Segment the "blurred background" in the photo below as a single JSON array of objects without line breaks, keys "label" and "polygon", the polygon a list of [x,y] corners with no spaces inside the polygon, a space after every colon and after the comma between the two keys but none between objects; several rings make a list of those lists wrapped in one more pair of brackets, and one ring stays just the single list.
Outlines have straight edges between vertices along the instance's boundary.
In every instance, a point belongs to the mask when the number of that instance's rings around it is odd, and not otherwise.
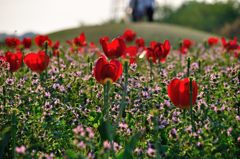
[{"label": "blurred background", "polygon": [[[12,35],[16,35],[20,37],[29,36],[33,36],[36,34],[49,34],[71,28],[85,27],[90,25],[99,26],[107,24],[126,24],[134,22],[139,23],[144,23],[149,21],[148,17],[145,13],[142,17],[135,19],[133,17],[133,8],[130,4],[130,0],[40,0],[0,0],[0,39],[3,39],[7,36]],[[240,39],[240,0],[159,0],[154,0],[153,9],[154,13],[153,18],[154,25],[159,24],[170,24],[198,30],[215,34],[221,36],[225,36],[231,38],[237,35]],[[132,3],[142,3],[149,0],[140,0]]]}]

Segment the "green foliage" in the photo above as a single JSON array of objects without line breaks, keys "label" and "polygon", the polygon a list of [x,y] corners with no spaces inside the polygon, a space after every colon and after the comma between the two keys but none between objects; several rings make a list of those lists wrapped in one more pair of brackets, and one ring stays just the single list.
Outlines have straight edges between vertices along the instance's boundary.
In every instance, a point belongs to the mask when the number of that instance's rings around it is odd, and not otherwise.
[{"label": "green foliage", "polygon": [[165,22],[169,23],[176,24],[193,28],[203,30],[210,32],[217,32],[227,23],[231,23],[240,17],[239,7],[233,4],[236,4],[232,2],[225,3],[221,2],[208,3],[202,2],[190,1],[185,3],[179,8],[171,14],[169,14],[162,20]]}]

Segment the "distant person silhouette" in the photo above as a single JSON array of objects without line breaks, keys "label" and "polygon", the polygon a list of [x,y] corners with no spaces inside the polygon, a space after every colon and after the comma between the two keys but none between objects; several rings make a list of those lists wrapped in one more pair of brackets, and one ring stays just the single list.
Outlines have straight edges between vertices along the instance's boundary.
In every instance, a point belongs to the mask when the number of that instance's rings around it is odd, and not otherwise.
[{"label": "distant person silhouette", "polygon": [[130,0],[130,4],[129,5],[132,10],[132,20],[135,22],[141,21],[145,15],[147,16],[147,20],[150,22],[154,21],[153,20],[154,10],[154,6],[155,0]]},{"label": "distant person silhouette", "polygon": [[145,12],[147,16],[147,20],[150,22],[153,22],[154,8],[155,0],[143,0],[145,4],[144,3],[145,8]]},{"label": "distant person silhouette", "polygon": [[130,7],[132,10],[132,19],[134,22],[141,21],[143,19],[145,12],[145,5],[144,1],[146,0],[131,0],[130,3]]}]

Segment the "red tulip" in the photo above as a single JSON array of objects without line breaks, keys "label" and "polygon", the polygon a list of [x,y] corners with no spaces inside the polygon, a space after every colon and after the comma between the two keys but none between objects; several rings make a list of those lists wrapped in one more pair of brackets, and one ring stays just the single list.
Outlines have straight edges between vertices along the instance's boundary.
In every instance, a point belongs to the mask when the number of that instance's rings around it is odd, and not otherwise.
[{"label": "red tulip", "polygon": [[61,42],[57,41],[53,44],[52,48],[54,57],[55,56],[58,56],[59,54],[59,49],[60,43]]},{"label": "red tulip", "polygon": [[97,81],[102,84],[106,84],[107,81],[110,81],[111,83],[117,81],[121,75],[123,70],[122,68],[122,64],[117,60],[113,59],[108,62],[105,56],[101,56],[97,61],[94,68],[94,75]]},{"label": "red tulip", "polygon": [[124,33],[123,32],[123,37],[127,42],[131,42],[135,39],[136,35],[136,31],[135,33],[134,31],[130,29],[126,29]]},{"label": "red tulip", "polygon": [[17,48],[17,45],[18,47],[21,43],[21,42],[18,38],[14,37],[7,37],[5,40],[6,45],[11,48]]},{"label": "red tulip", "polygon": [[180,53],[184,55],[187,54],[188,50],[186,47],[182,46],[180,46],[179,49]]},{"label": "red tulip", "polygon": [[139,49],[135,46],[128,46],[130,47],[126,48],[124,55],[121,57],[126,58],[128,58],[130,62],[130,64],[135,63],[136,63],[136,58],[138,50]]},{"label": "red tulip", "polygon": [[208,40],[209,47],[210,46],[217,45],[218,43],[218,38],[216,37],[210,37]]},{"label": "red tulip", "polygon": [[156,41],[152,41],[150,44],[150,48],[147,49],[146,52],[147,50],[146,56],[149,61],[151,59],[153,63],[161,62],[165,62],[167,56],[170,52],[171,46],[169,41],[167,40],[165,40],[164,44],[155,42]]},{"label": "red tulip", "polygon": [[107,36],[103,36],[105,37],[101,37],[99,40],[99,42],[102,46],[102,42],[106,42],[104,41],[109,42],[109,37]]},{"label": "red tulip", "polygon": [[138,47],[145,47],[145,42],[143,38],[137,38],[135,42]]},{"label": "red tulip", "polygon": [[165,40],[164,44],[159,43],[155,46],[154,51],[154,53],[160,62],[165,62],[167,56],[170,52],[171,46],[169,41],[167,40]]},{"label": "red tulip", "polygon": [[42,47],[40,48],[44,47],[45,42],[47,42],[49,47],[50,46],[52,45],[52,41],[50,40],[48,36],[41,35],[37,35],[35,38],[35,42],[37,46]]},{"label": "red tulip", "polygon": [[80,37],[73,38],[75,39],[73,41],[75,45],[80,47],[85,46],[87,45],[86,38],[84,33],[82,33],[78,36]]},{"label": "red tulip", "polygon": [[122,38],[117,38],[115,39],[110,42],[106,41],[108,40],[103,39],[101,42],[102,47],[105,54],[109,59],[112,59],[121,57],[123,55],[126,48],[126,45]]},{"label": "red tulip", "polygon": [[153,63],[157,63],[157,57],[156,57],[152,48],[148,48],[144,50],[146,51],[146,57],[148,61],[152,61]]},{"label": "red tulip", "polygon": [[229,40],[229,41],[228,43],[224,37],[222,37],[222,44],[224,48],[228,51],[229,51],[237,50],[238,48],[237,39],[235,36],[234,40]]},{"label": "red tulip", "polygon": [[34,72],[40,73],[44,71],[48,66],[50,59],[48,55],[43,51],[39,51],[38,53],[31,53],[27,54],[24,58],[24,63]]},{"label": "red tulip", "polygon": [[29,49],[31,47],[32,43],[32,39],[28,37],[25,37],[22,42],[23,45],[25,49]]},{"label": "red tulip", "polygon": [[192,47],[193,43],[194,42],[189,39],[184,39],[182,42],[182,46],[185,48],[190,49]]},{"label": "red tulip", "polygon": [[23,56],[21,52],[11,53],[13,52],[6,52],[5,56],[6,60],[10,65],[10,71],[13,72],[17,71],[21,66],[22,64]]},{"label": "red tulip", "polygon": [[[182,80],[176,78],[172,80],[167,87],[167,89],[168,95],[171,100],[176,107],[183,108],[187,108],[187,110],[190,106],[190,82],[189,78],[186,78]],[[192,81],[192,88],[193,92],[192,99],[192,104],[194,104],[195,103],[197,98],[198,88],[197,83],[194,81]]]}]

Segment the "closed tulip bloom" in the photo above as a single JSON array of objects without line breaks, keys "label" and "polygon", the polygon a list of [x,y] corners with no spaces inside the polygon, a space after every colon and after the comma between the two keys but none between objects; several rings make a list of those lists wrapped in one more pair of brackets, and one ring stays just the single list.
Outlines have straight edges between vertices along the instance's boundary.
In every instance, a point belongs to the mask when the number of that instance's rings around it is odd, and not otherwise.
[{"label": "closed tulip bloom", "polygon": [[193,43],[194,42],[189,39],[183,39],[182,44],[182,46],[188,49],[190,49],[192,47]]},{"label": "closed tulip bloom", "polygon": [[94,68],[94,76],[96,80],[100,83],[104,85],[108,81],[110,81],[110,83],[116,82],[119,78],[121,75],[123,70],[122,68],[122,64],[117,60],[113,59],[109,61],[103,56],[101,56],[97,61]]},{"label": "closed tulip bloom", "polygon": [[[168,95],[170,99],[176,107],[184,109],[185,108],[189,109],[190,107],[190,82],[189,78],[186,78],[182,80],[176,78],[172,80],[167,87],[167,89]],[[198,92],[198,87],[196,82],[194,81],[192,81],[192,92],[193,90],[192,99],[192,103],[193,105],[196,101]]]},{"label": "closed tulip bloom", "polygon": [[61,42],[57,41],[53,44],[52,48],[54,57],[55,56],[58,56],[60,52],[59,49],[60,43]]},{"label": "closed tulip bloom", "polygon": [[213,46],[218,44],[218,38],[216,37],[210,37],[209,39],[208,37],[208,42],[209,46]]},{"label": "closed tulip bloom", "polygon": [[5,43],[8,47],[13,48],[17,48],[21,43],[21,42],[18,38],[14,37],[8,37],[5,39]]},{"label": "closed tulip bloom", "polygon": [[31,47],[32,43],[32,39],[28,37],[25,37],[22,42],[23,45],[25,49],[29,49]]},{"label": "closed tulip bloom", "polygon": [[121,57],[128,59],[130,63],[131,64],[136,63],[136,58],[138,50],[139,49],[135,46],[131,46],[127,47],[123,56]]},{"label": "closed tulip bloom", "polygon": [[37,46],[42,48],[43,47],[44,47],[46,41],[48,44],[48,46],[51,46],[52,44],[51,38],[50,40],[49,37],[44,35],[37,35],[35,38],[35,42]]},{"label": "closed tulip bloom", "polygon": [[13,72],[17,71],[21,66],[22,64],[23,56],[21,52],[11,53],[13,52],[6,52],[5,57],[6,61],[10,64],[10,71]]},{"label": "closed tulip bloom", "polygon": [[124,33],[123,32],[123,37],[127,42],[131,42],[135,39],[136,35],[136,31],[135,33],[134,31],[130,29],[126,29]]},{"label": "closed tulip bloom", "polygon": [[24,58],[24,63],[34,72],[40,73],[44,71],[48,66],[50,59],[48,55],[43,51],[39,51],[38,53],[31,53],[27,54]]},{"label": "closed tulip bloom", "polygon": [[145,40],[142,38],[137,38],[135,41],[135,42],[138,48],[139,47],[140,48],[141,47],[145,47]]},{"label": "closed tulip bloom", "polygon": [[121,57],[124,53],[126,48],[126,45],[123,39],[119,38],[115,38],[117,39],[113,39],[111,42],[107,42],[109,41],[103,39],[102,41],[101,39],[101,43],[103,51],[105,54],[109,59],[113,59]]}]

